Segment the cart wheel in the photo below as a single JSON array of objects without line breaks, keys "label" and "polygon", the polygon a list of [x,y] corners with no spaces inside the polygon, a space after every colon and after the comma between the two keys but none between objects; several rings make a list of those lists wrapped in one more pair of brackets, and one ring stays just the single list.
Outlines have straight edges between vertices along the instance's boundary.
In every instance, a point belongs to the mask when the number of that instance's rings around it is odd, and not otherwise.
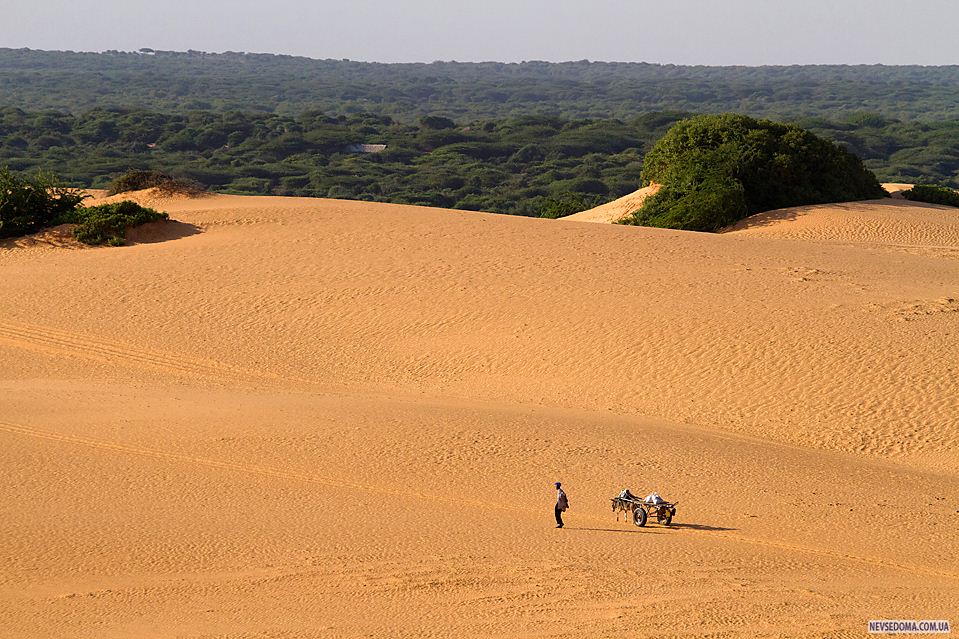
[{"label": "cart wheel", "polygon": [[670,525],[672,518],[672,510],[664,506],[663,506],[658,509],[657,514],[657,519],[659,523],[666,526]]},{"label": "cart wheel", "polygon": [[636,526],[640,527],[644,527],[647,522],[647,513],[644,507],[639,507],[633,510],[633,522]]}]

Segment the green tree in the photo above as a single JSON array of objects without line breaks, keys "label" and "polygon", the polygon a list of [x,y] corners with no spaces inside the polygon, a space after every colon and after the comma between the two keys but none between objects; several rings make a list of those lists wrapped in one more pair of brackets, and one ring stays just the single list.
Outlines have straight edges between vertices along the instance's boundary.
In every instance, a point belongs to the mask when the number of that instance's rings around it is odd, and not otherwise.
[{"label": "green tree", "polygon": [[657,194],[647,199],[642,208],[626,219],[625,223],[711,232],[752,214],[773,209],[811,204],[879,198],[886,195],[873,174],[863,166],[861,160],[841,147],[798,127],[732,114],[715,116],[701,116],[682,121],[670,129],[645,157],[642,178],[644,186],[654,183],[664,185]]}]

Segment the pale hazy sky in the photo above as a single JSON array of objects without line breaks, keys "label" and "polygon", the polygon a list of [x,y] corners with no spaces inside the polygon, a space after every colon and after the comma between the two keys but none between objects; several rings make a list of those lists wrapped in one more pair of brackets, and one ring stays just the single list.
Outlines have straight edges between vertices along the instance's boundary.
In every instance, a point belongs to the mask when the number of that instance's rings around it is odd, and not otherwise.
[{"label": "pale hazy sky", "polygon": [[453,0],[338,0],[1,0],[0,47],[94,51],[148,47],[171,50],[238,51],[284,53],[319,58],[345,58],[387,62],[449,60],[467,61],[576,60],[582,59],[695,64],[811,64],[816,63],[959,64],[959,0],[655,0],[491,0],[460,2]]}]

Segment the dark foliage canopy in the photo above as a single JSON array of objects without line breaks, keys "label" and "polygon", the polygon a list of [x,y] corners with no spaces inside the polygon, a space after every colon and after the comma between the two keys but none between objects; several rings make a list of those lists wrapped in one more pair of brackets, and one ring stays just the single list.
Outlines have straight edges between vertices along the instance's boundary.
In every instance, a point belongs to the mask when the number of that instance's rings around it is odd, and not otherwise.
[{"label": "dark foliage canopy", "polygon": [[874,175],[850,152],[799,127],[732,114],[700,116],[679,122],[646,154],[642,176],[644,185],[656,183],[664,186],[628,219],[631,224],[711,232],[755,213],[784,207],[885,197],[885,193]]},{"label": "dark foliage canopy", "polygon": [[312,112],[293,118],[271,114],[195,112],[172,115],[149,112],[97,110],[79,116],[54,112],[34,113],[0,107],[0,160],[23,172],[47,167],[79,186],[124,191],[172,183],[176,189],[193,180],[220,192],[328,197],[425,205],[538,216],[549,198],[575,193],[586,206],[630,192],[638,186],[642,155],[678,116],[641,116],[628,121],[569,120],[536,116],[454,124],[431,121],[409,125],[369,114],[334,117]]},{"label": "dark foliage canopy", "polygon": [[[309,112],[296,117],[259,113],[189,111],[178,114],[100,109],[77,115],[55,112],[32,112],[0,107],[0,163],[22,172],[55,171],[73,186],[127,190],[153,184],[154,172],[176,176],[178,185],[193,180],[221,192],[329,197],[415,204],[537,216],[561,198],[594,204],[620,197],[638,187],[645,153],[684,113],[652,113],[624,120],[580,120],[541,116],[458,122],[451,128],[434,128],[435,122],[409,124],[369,114],[331,116]],[[884,182],[935,182],[959,186],[959,125],[890,122],[878,129],[845,121],[805,120],[803,126],[856,152]],[[351,150],[361,144],[385,144],[387,150],[371,154]]]},{"label": "dark foliage canopy", "polygon": [[55,109],[80,113],[96,108],[132,108],[177,113],[187,110],[258,111],[295,115],[311,110],[337,114],[376,113],[413,123],[423,116],[444,116],[455,120],[492,119],[533,114],[577,118],[630,118],[641,112],[680,110],[696,113],[736,112],[779,119],[846,115],[860,110],[888,118],[938,120],[959,118],[959,66],[937,67],[905,66],[825,66],[713,67],[579,61],[569,62],[385,64],[234,52],[219,53],[158,51],[85,53],[0,49],[0,91],[6,105],[32,110]]},{"label": "dark foliage canopy", "polygon": [[935,185],[917,185],[902,194],[907,200],[958,207],[959,207],[959,193],[952,189],[946,187]]},{"label": "dark foliage canopy", "polygon": [[[959,67],[812,66],[780,67],[688,67],[664,65],[581,62],[381,64],[257,54],[153,51],[82,53],[0,49],[0,163],[19,171],[53,170],[71,185],[104,188],[130,170],[163,172],[233,193],[318,196],[417,204],[528,215],[565,214],[575,201],[588,205],[610,200],[636,189],[646,153],[671,124],[692,114],[731,111],[788,121],[848,148],[884,181],[959,185]],[[380,143],[388,148],[376,154],[356,151]]]}]

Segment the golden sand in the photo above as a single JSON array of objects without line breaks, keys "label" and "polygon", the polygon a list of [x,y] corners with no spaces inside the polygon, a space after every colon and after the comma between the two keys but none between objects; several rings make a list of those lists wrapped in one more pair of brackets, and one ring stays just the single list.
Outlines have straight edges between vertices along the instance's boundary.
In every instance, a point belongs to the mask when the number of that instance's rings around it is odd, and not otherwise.
[{"label": "golden sand", "polygon": [[[0,637],[101,637],[862,636],[868,619],[959,617],[959,214],[896,200],[771,213],[717,235],[316,199],[216,196],[152,202],[178,221],[142,228],[134,246],[94,249],[26,239],[0,244]],[[615,520],[607,499],[626,487],[641,494],[653,490],[680,502],[674,526],[640,528]],[[571,502],[565,531],[552,527],[553,481],[563,481]]]}]

